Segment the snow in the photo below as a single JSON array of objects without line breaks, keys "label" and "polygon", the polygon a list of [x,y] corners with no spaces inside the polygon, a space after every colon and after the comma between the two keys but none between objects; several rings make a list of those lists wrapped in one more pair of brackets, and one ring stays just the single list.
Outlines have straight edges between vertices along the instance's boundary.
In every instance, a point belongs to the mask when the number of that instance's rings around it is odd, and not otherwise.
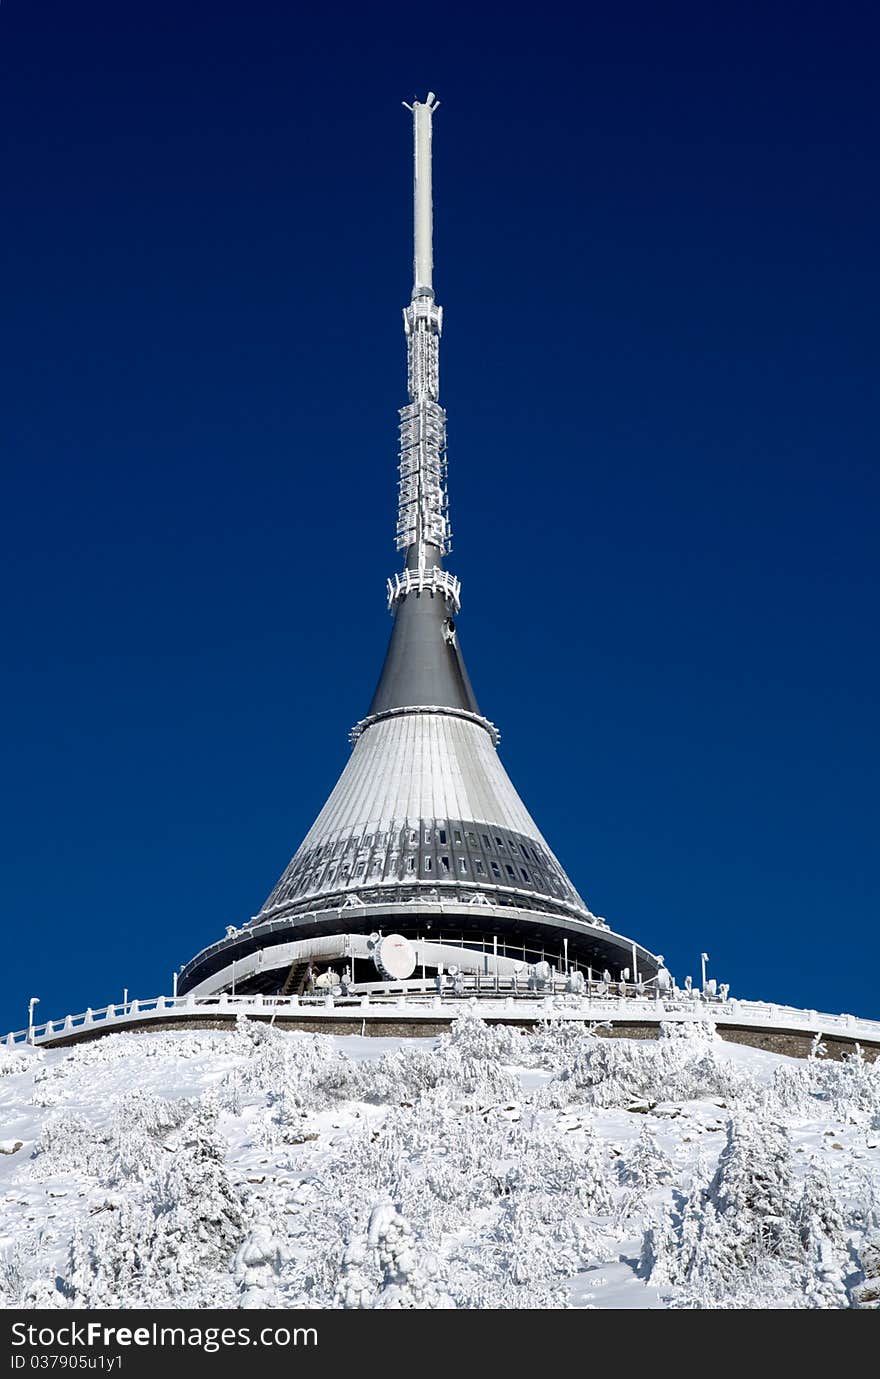
[{"label": "snow", "polygon": [[612,1309],[877,1307],[880,1302],[880,1067],[861,1058],[796,1060],[720,1040],[709,1023],[665,1027],[656,1041],[601,1038],[576,1025],[548,1021],[532,1033],[467,1017],[438,1038],[410,1040],[285,1032],[242,1019],[234,1030],[119,1033],[64,1049],[0,1048],[0,1296],[4,1308],[89,1307]]}]

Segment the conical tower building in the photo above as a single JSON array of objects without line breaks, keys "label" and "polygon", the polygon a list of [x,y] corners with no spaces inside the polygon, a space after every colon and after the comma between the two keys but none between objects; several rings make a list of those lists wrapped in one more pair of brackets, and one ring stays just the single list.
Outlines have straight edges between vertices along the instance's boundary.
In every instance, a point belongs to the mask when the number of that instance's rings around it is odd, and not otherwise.
[{"label": "conical tower building", "polygon": [[479,709],[459,645],[460,582],[445,566],[451,540],[447,493],[446,414],[439,400],[439,350],[443,316],[434,296],[432,236],[432,124],[438,101],[431,95],[411,106],[414,135],[414,277],[411,301],[403,313],[407,352],[407,404],[400,410],[399,487],[396,542],[403,566],[386,584],[393,625],[384,664],[367,714],[351,731],[352,755],[323,808],[257,916],[196,956],[180,973],[179,990],[297,994],[320,968],[347,963],[357,988],[357,959],[377,959],[376,935],[403,935],[421,972],[480,970],[490,951],[495,972],[540,964],[644,981],[654,978],[660,960],[592,915],[519,797],[498,755],[499,733]]}]

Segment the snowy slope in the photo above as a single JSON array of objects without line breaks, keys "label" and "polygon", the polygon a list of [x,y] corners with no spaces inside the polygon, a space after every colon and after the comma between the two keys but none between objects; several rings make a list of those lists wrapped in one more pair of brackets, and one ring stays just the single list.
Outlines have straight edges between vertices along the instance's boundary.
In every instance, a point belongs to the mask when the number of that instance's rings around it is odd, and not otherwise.
[{"label": "snowy slope", "polygon": [[721,1042],[709,1026],[672,1027],[657,1041],[612,1040],[549,1023],[533,1035],[468,1018],[439,1039],[413,1041],[285,1033],[243,1020],[235,1031],[124,1033],[55,1051],[0,1050],[0,1296],[5,1307],[116,1307],[817,1308],[871,1305],[880,1282],[880,1064],[789,1059]]}]

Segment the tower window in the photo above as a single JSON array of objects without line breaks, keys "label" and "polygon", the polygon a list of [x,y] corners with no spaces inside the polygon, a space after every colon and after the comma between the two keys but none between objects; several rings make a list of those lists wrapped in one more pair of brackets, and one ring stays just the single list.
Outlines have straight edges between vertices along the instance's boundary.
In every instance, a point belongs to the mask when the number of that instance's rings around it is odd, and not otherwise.
[{"label": "tower window", "polygon": [[429,856],[424,857],[424,871],[429,874],[432,870],[432,865],[433,859]]},{"label": "tower window", "polygon": [[425,844],[430,844],[432,840],[432,829],[429,828],[425,829],[424,838]]},{"label": "tower window", "polygon": [[525,868],[521,868],[521,873],[522,877],[526,882],[530,883],[531,879],[529,873]]},{"label": "tower window", "polygon": [[440,859],[442,869],[444,873],[448,873],[450,870],[450,861],[449,857],[444,855]]},{"label": "tower window", "polygon": [[482,840],[484,848],[488,850],[491,846],[490,840],[488,835],[484,834],[480,836],[482,836]]},{"label": "tower window", "polygon": [[496,877],[500,877],[501,873],[498,863],[493,861],[491,864],[492,874]]},{"label": "tower window", "polygon": [[509,864],[506,865],[506,870],[509,878],[516,879],[515,869]]},{"label": "tower window", "polygon": [[475,872],[479,875],[485,875],[485,868],[483,862],[479,859],[475,859]]},{"label": "tower window", "polygon": [[415,871],[416,859],[413,855],[407,858],[407,870],[411,873]]},{"label": "tower window", "polygon": [[467,860],[463,857],[459,857],[458,861],[459,865],[459,870],[462,875],[467,874],[468,867],[467,866]]},{"label": "tower window", "polygon": [[462,846],[462,836],[460,830],[454,830],[454,842],[456,846]]},{"label": "tower window", "polygon": [[441,845],[445,845],[447,841],[447,833],[445,829],[439,829],[439,841]]}]

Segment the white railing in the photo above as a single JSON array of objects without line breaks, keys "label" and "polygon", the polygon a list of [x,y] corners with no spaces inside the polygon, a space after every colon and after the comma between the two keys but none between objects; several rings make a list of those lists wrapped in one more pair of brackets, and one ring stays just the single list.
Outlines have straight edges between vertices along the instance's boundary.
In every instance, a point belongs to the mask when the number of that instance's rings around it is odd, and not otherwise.
[{"label": "white railing", "polygon": [[390,1009],[424,1015],[427,1009],[453,1020],[466,1002],[494,1002],[524,1018],[556,1018],[615,1022],[712,1020],[715,1024],[840,1035],[880,1044],[880,1022],[764,1002],[730,999],[723,1001],[680,992],[658,1000],[644,995],[592,991],[580,996],[565,991],[565,979],[559,976],[540,992],[514,985],[511,978],[484,974],[466,978],[457,992],[447,985],[441,997],[433,980],[410,980],[393,985],[380,982],[360,985],[345,996],[320,993],[302,997],[222,994],[202,996],[157,997],[120,1003],[41,1023],[5,1035],[6,1048],[59,1041],[94,1030],[119,1029],[158,1019],[179,1019],[216,1012],[279,1014],[295,1011],[308,1018],[333,1009],[341,1016],[356,1012],[366,1020],[388,1016]]},{"label": "white railing", "polygon": [[401,595],[425,590],[442,593],[452,604],[456,613],[460,611],[460,601],[461,585],[459,579],[446,570],[435,566],[430,569],[406,569],[390,578],[386,581],[389,610],[393,609],[394,604]]}]

